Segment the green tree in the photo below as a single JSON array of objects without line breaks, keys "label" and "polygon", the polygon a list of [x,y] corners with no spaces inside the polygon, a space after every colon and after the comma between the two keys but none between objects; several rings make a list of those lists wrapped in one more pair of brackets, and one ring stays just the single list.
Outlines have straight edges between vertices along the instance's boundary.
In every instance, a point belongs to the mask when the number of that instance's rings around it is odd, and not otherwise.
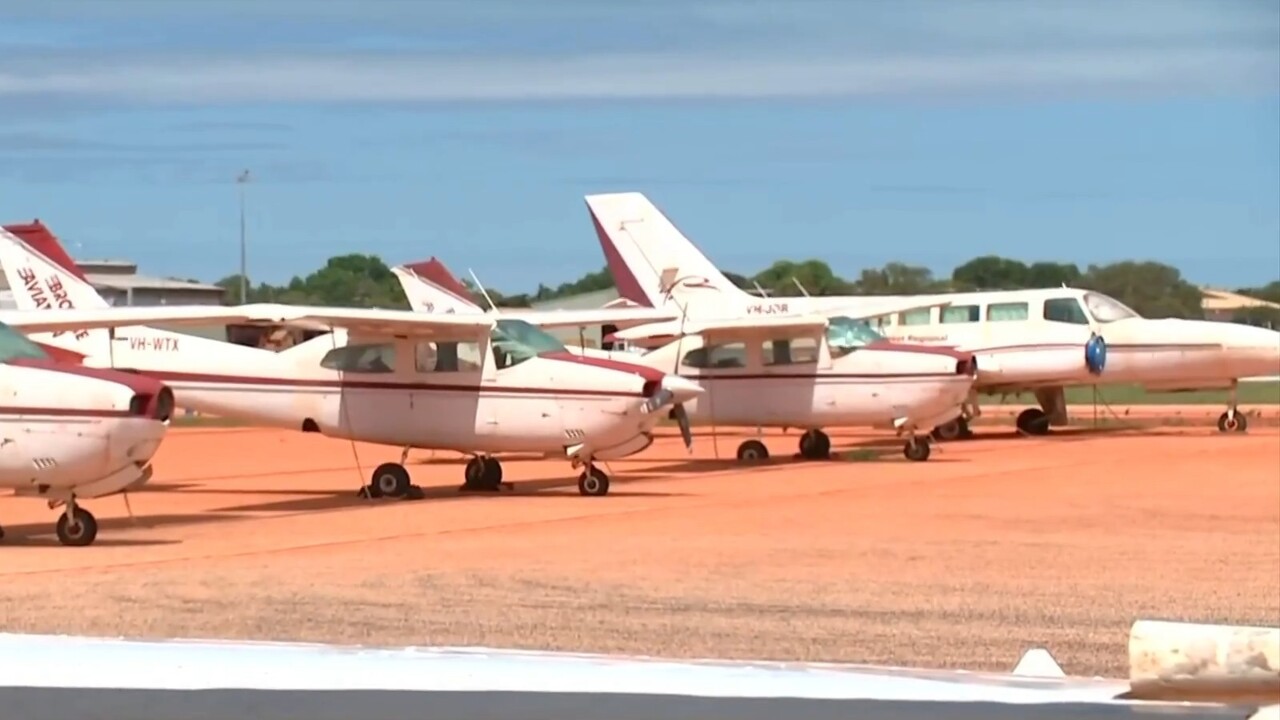
[{"label": "green tree", "polygon": [[779,297],[800,296],[801,292],[795,283],[799,282],[810,295],[836,295],[845,294],[848,290],[848,283],[836,276],[827,263],[820,260],[812,259],[799,262],[779,260],[751,278],[772,296]]},{"label": "green tree", "polygon": [[1126,304],[1145,317],[1203,319],[1202,294],[1199,288],[1183,279],[1178,269],[1164,264],[1150,261],[1123,261],[1102,266],[1090,265],[1078,283],[1080,287],[1097,291],[1111,296]]},{"label": "green tree", "polygon": [[1280,303],[1280,280],[1275,280],[1262,287],[1254,288],[1243,288],[1236,291],[1240,294],[1274,303]]},{"label": "green tree", "polygon": [[993,255],[986,255],[974,259],[954,269],[952,275],[952,286],[958,290],[998,290],[1029,288],[1029,267],[1020,261]]},{"label": "green tree", "polygon": [[937,280],[929,269],[897,262],[890,262],[880,269],[862,269],[859,278],[848,286],[848,294],[883,295],[898,295],[945,292],[950,289],[950,282]]}]

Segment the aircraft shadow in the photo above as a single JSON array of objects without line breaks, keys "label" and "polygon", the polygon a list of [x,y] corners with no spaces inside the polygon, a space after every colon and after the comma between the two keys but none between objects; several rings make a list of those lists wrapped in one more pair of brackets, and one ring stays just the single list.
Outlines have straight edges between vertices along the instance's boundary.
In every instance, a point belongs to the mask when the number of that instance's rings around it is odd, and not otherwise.
[{"label": "aircraft shadow", "polygon": [[[170,515],[136,515],[135,519],[125,518],[98,518],[99,535],[91,547],[140,547],[179,544],[180,540],[157,538],[129,538],[111,537],[110,532],[124,530],[149,529],[162,526],[195,524],[228,519],[221,517],[209,517],[202,514],[174,514]],[[43,547],[62,546],[55,534],[53,522],[39,522],[4,526],[5,536],[0,542],[0,547]]]}]

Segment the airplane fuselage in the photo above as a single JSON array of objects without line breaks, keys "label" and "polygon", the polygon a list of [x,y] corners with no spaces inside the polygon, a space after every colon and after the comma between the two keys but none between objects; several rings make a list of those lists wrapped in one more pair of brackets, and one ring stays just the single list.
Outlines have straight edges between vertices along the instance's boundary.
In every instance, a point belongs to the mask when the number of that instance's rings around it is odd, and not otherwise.
[{"label": "airplane fuselage", "polygon": [[65,367],[55,363],[20,361],[0,366],[6,385],[0,422],[0,483],[20,494],[63,500],[73,492],[79,498],[99,497],[142,484],[149,476],[148,465],[166,433],[168,412],[158,406],[163,385],[150,379],[88,368]]},{"label": "airplane fuselage", "polygon": [[507,367],[496,368],[494,359],[478,344],[452,358],[447,369],[439,369],[436,359],[422,357],[412,341],[348,345],[342,332],[320,336],[279,353],[147,328],[128,328],[126,343],[117,339],[110,359],[97,354],[85,362],[99,365],[109,361],[117,368],[132,368],[172,386],[178,406],[205,414],[239,419],[251,424],[320,432],[328,436],[398,446],[477,452],[522,452],[563,453],[566,447],[588,443],[594,457],[609,459],[639,452],[652,441],[648,434],[663,415],[640,409],[646,395],[663,376],[655,371],[647,378],[594,364],[536,356]]}]

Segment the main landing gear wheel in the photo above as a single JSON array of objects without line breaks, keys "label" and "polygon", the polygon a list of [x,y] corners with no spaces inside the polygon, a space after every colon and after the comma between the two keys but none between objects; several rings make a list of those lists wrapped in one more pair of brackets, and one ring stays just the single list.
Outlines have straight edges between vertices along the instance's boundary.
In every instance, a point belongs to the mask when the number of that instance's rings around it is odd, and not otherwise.
[{"label": "main landing gear wheel", "polygon": [[903,452],[905,457],[910,460],[919,462],[928,460],[931,453],[931,444],[927,437],[913,437],[905,443]]},{"label": "main landing gear wheel", "polygon": [[578,481],[578,488],[581,495],[588,496],[603,496],[608,494],[610,485],[609,478],[604,472],[593,466],[589,466],[587,470],[580,475]]},{"label": "main landing gear wheel", "polygon": [[740,444],[737,450],[737,456],[738,460],[749,463],[761,462],[768,459],[769,455],[767,447],[760,440],[748,440]]},{"label": "main landing gear wheel", "polygon": [[464,471],[464,484],[461,489],[465,491],[493,492],[501,490],[504,486],[502,481],[503,471],[501,464],[496,458],[480,456],[469,459]]},{"label": "main landing gear wheel", "polygon": [[1016,422],[1016,426],[1019,431],[1028,435],[1047,435],[1050,430],[1049,419],[1047,414],[1040,408],[1028,408],[1021,412],[1017,417]]},{"label": "main landing gear wheel", "polygon": [[942,441],[951,441],[971,438],[973,435],[966,418],[958,418],[932,429],[931,435],[934,439]]},{"label": "main landing gear wheel", "polygon": [[95,541],[98,530],[98,525],[95,517],[88,511],[80,508],[73,504],[68,504],[66,511],[59,518],[56,525],[56,534],[61,543],[68,546],[88,546]]},{"label": "main landing gear wheel", "polygon": [[1248,424],[1247,416],[1238,411],[1228,411],[1219,416],[1217,426],[1220,432],[1225,433],[1234,431],[1240,433],[1246,432]]},{"label": "main landing gear wheel", "polygon": [[800,437],[799,444],[800,453],[803,458],[812,460],[829,459],[831,446],[830,438],[822,430],[809,429]]},{"label": "main landing gear wheel", "polygon": [[375,499],[384,497],[408,499],[420,499],[424,496],[421,489],[412,484],[410,475],[407,470],[402,464],[391,462],[378,465],[371,475],[369,483],[359,491],[358,496],[367,499]]}]

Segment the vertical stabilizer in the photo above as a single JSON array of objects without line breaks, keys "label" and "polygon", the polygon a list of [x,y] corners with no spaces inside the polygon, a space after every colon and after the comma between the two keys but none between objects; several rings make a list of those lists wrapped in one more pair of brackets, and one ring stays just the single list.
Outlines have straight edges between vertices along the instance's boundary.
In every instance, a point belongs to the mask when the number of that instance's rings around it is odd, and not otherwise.
[{"label": "vertical stabilizer", "polygon": [[437,259],[433,257],[428,260],[406,264],[392,268],[412,308],[417,311],[430,313],[467,314],[484,313],[483,309],[474,302],[464,285]]},{"label": "vertical stabilizer", "polygon": [[[52,309],[101,309],[109,306],[66,252],[56,237],[38,219],[31,223],[10,225],[0,228],[0,262],[11,290],[17,309],[24,311]],[[104,356],[110,352],[110,330],[100,329],[31,334],[32,341],[85,356]]]},{"label": "vertical stabilizer", "polygon": [[597,236],[620,295],[634,302],[659,308],[672,298],[684,307],[691,304],[701,307],[754,299],[735,285],[641,192],[589,195],[585,197]]}]

